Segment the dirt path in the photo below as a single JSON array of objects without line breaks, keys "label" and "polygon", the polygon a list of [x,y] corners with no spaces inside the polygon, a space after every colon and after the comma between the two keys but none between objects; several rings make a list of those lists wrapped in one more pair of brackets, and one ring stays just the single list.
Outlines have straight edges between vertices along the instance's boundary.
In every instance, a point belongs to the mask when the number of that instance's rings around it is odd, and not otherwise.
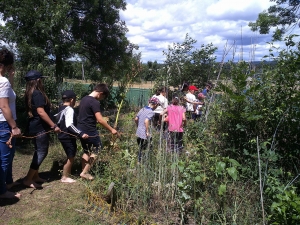
[{"label": "dirt path", "polygon": [[[0,199],[0,225],[19,224],[40,224],[69,224],[96,224],[93,219],[86,210],[87,201],[84,195],[85,189],[82,182],[78,182],[71,184],[60,183],[60,177],[57,171],[51,158],[48,155],[40,170],[42,178],[47,179],[48,182],[43,184],[43,189],[37,190],[20,185],[13,187],[12,190],[21,193],[21,198],[19,201],[15,200],[8,200]],[[26,174],[28,168],[31,161],[32,155],[17,153],[14,160],[13,171],[14,179],[17,180],[23,178]]]}]

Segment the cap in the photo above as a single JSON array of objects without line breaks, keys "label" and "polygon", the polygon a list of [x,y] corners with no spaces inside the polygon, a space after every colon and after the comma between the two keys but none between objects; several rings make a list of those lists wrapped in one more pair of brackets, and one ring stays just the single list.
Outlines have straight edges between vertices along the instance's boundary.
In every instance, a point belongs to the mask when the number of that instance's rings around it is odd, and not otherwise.
[{"label": "cap", "polygon": [[63,92],[62,95],[62,99],[69,99],[76,98],[76,94],[71,90],[67,90]]},{"label": "cap", "polygon": [[198,96],[198,98],[204,99],[206,97],[203,93],[199,93]]},{"label": "cap", "polygon": [[150,103],[154,105],[160,105],[161,104],[158,98],[153,97],[149,99],[148,103]]},{"label": "cap", "polygon": [[189,90],[193,90],[198,91],[198,88],[196,86],[190,85],[189,88]]},{"label": "cap", "polygon": [[44,78],[47,76],[41,76],[43,75],[39,72],[35,70],[31,70],[24,76],[26,77],[24,77],[26,81],[36,80],[40,78]]}]

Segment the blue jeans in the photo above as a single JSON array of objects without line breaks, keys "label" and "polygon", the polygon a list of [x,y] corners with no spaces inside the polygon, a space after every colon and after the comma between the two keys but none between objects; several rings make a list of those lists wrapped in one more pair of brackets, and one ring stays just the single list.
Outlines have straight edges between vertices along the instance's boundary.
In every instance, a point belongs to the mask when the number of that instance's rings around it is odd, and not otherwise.
[{"label": "blue jeans", "polygon": [[10,127],[6,121],[2,121],[4,122],[0,122],[0,174],[0,195],[5,193],[7,191],[6,186],[6,184],[10,184],[13,183],[12,170],[12,165],[13,159],[15,152],[15,138],[12,138],[11,142],[12,148],[9,148],[6,144],[6,143],[10,137],[11,128]]},{"label": "blue jeans", "polygon": [[33,142],[35,150],[33,157],[32,162],[29,169],[38,170],[41,164],[48,154],[49,142],[50,137],[48,133],[45,133],[45,131],[43,131],[36,134],[37,137],[33,139]]}]

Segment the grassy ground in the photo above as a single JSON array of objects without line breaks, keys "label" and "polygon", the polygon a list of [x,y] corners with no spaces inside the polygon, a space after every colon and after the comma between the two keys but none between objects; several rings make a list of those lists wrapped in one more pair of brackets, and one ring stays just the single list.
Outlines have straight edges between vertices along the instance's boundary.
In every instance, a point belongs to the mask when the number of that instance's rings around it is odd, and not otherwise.
[{"label": "grassy ground", "polygon": [[[42,224],[103,224],[96,218],[94,213],[88,211],[85,185],[78,178],[80,167],[78,163],[74,171],[75,176],[78,179],[76,183],[70,184],[60,183],[60,171],[63,165],[64,153],[58,144],[50,147],[49,154],[43,163],[40,169],[41,175],[42,178],[47,179],[47,182],[43,184],[43,189],[37,190],[20,185],[13,187],[12,191],[18,191],[22,195],[20,200],[8,200],[0,199],[0,224],[4,225],[15,224],[29,224],[27,225]],[[26,147],[22,147],[17,150],[13,166],[13,172],[14,180],[20,180],[25,176],[29,167],[33,153],[30,146]]]}]

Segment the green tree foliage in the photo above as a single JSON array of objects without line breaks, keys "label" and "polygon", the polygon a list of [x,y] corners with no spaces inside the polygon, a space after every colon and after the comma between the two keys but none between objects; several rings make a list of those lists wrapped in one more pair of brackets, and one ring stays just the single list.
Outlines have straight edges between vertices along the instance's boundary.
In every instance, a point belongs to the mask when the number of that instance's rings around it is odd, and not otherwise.
[{"label": "green tree foliage", "polygon": [[276,5],[270,6],[268,10],[263,12],[258,15],[256,22],[250,22],[249,25],[252,31],[258,31],[262,34],[268,34],[271,28],[276,26],[273,36],[274,40],[281,40],[282,36],[289,30],[294,28],[298,25],[300,17],[300,10],[299,12],[300,2],[297,0],[269,0],[276,3]]},{"label": "green tree foliage", "polygon": [[[206,45],[201,45],[201,49],[193,49],[196,47],[192,46],[197,42],[193,39],[187,34],[183,43],[173,43],[173,47],[169,46],[168,51],[162,53],[166,56],[165,65],[165,73],[161,79],[165,80],[167,76],[169,85],[173,86],[177,86],[184,82],[195,83],[193,84],[201,85],[209,80],[213,78],[213,69],[215,65],[215,61],[216,57],[212,54],[218,49],[211,44]],[[168,74],[168,76],[165,75]]]},{"label": "green tree foliage", "polygon": [[44,67],[54,64],[57,81],[61,81],[67,59],[71,57],[79,56],[80,58],[89,60],[94,66],[98,66],[104,73],[116,69],[116,65],[131,56],[132,50],[135,46],[131,45],[125,36],[127,29],[125,23],[119,19],[119,10],[125,10],[126,3],[121,0],[116,0],[110,1],[106,0],[100,1],[78,0],[56,0],[58,1],[35,0],[23,1],[11,0],[11,1],[0,1],[0,14],[5,22],[5,26],[0,26],[0,37],[7,43],[15,44],[18,53],[18,57],[21,61],[25,70],[36,68],[40,65]]}]

